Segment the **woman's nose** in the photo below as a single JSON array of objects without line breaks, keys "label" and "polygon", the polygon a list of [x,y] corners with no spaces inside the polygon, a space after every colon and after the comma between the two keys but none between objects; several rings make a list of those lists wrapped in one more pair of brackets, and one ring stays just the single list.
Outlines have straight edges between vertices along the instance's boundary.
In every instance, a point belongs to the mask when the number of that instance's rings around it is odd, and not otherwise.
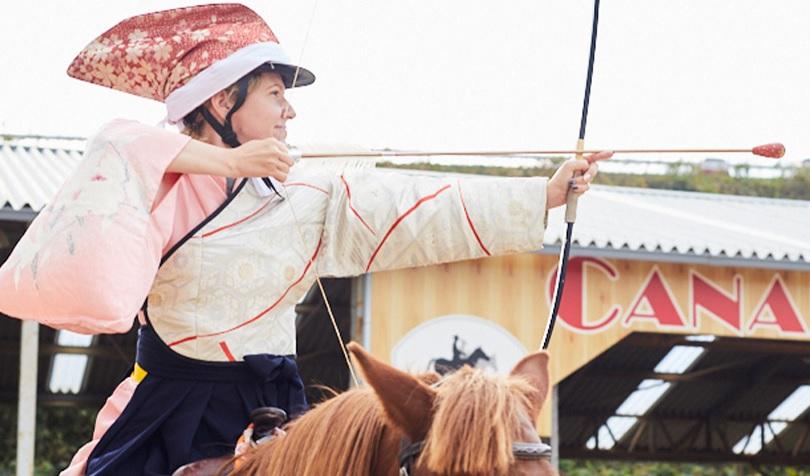
[{"label": "woman's nose", "polygon": [[296,113],[294,109],[290,103],[287,103],[284,115],[285,119],[292,119],[296,117]]}]

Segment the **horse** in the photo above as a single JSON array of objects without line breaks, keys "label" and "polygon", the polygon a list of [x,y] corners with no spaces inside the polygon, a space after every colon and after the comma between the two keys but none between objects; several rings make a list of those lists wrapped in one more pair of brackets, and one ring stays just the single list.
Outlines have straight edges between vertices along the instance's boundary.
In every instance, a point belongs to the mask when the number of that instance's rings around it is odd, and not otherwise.
[{"label": "horse", "polygon": [[548,476],[556,474],[548,459],[548,447],[539,440],[534,424],[549,390],[548,354],[542,351],[530,354],[517,363],[508,376],[501,376],[468,367],[441,378],[436,373],[413,376],[377,360],[356,343],[350,343],[348,347],[368,386],[346,391],[318,405],[286,426],[285,434],[260,445],[233,460],[220,474],[232,476],[276,475],[280,476],[365,475],[389,475],[406,474],[412,476],[453,475],[477,476],[506,475],[525,475]]}]

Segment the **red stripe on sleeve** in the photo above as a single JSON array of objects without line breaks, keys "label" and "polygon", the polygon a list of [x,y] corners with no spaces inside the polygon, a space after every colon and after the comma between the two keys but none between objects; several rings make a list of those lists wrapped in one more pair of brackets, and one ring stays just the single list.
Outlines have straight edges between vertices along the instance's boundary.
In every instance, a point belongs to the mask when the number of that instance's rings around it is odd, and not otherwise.
[{"label": "red stripe on sleeve", "polygon": [[315,185],[303,182],[285,182],[282,184],[286,187],[293,187],[298,186],[310,188],[316,190],[325,194],[329,195],[328,191],[322,188]]},{"label": "red stripe on sleeve", "polygon": [[424,203],[435,198],[446,190],[452,187],[448,184],[442,187],[434,193],[430,195],[421,198],[412,206],[397,218],[388,230],[368,261],[365,271],[368,272],[372,264],[378,253],[396,227],[409,215],[420,206]]},{"label": "red stripe on sleeve", "polygon": [[258,320],[276,307],[284,299],[291,289],[301,282],[316,259],[322,243],[322,238],[318,243],[315,251],[301,274],[281,295],[281,296],[268,307],[256,315],[245,321],[230,328],[221,331],[205,334],[189,336],[167,344],[171,347],[202,338],[217,336],[232,332],[250,324]]},{"label": "red stripe on sleeve", "polygon": [[353,213],[365,227],[372,235],[377,235],[374,231],[361,216],[357,210],[353,206],[351,198],[351,193],[350,188],[348,184],[343,175],[339,176],[345,188],[348,200],[348,205],[350,209]]},{"label": "red stripe on sleeve", "polygon": [[265,209],[270,202],[272,198],[268,198],[258,209],[243,218],[231,223],[202,234],[202,237],[205,238],[221,232],[244,222],[252,218]]},{"label": "red stripe on sleeve", "polygon": [[483,252],[488,256],[492,256],[491,255],[487,248],[483,243],[475,227],[469,214],[464,200],[463,195],[461,190],[460,181],[457,182],[458,187],[458,191],[467,222],[474,236]]}]

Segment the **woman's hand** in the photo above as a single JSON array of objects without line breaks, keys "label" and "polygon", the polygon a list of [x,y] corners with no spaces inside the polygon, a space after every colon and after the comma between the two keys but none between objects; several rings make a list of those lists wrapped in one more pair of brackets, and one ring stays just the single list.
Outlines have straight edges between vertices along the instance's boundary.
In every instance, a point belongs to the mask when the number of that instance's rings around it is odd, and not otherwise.
[{"label": "woman's hand", "polygon": [[598,166],[597,161],[609,159],[614,153],[605,151],[586,156],[582,159],[570,159],[564,162],[557,170],[548,182],[547,189],[547,197],[546,208],[551,209],[559,206],[565,204],[567,191],[570,187],[576,195],[581,195],[589,189],[590,182],[594,179],[598,172]]},{"label": "woman's hand", "polygon": [[170,164],[167,168],[167,172],[186,174],[195,174],[212,175],[235,178],[248,177],[272,177],[282,182],[286,180],[289,169],[293,162],[284,143],[274,138],[250,141],[236,148],[231,149],[215,146],[192,138]]},{"label": "woman's hand", "polygon": [[290,168],[294,163],[289,154],[288,148],[284,142],[274,138],[249,141],[231,150],[228,159],[232,173],[231,177],[272,177],[283,183],[286,179]]}]

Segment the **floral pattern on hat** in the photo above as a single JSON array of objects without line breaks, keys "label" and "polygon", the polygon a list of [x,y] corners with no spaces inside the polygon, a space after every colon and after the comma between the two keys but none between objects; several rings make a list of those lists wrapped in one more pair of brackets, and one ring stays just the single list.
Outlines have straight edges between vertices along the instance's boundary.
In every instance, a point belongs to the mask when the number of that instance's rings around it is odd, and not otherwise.
[{"label": "floral pattern on hat", "polygon": [[140,15],[124,20],[94,40],[79,53],[68,68],[68,74],[77,79],[163,102],[169,94],[186,83],[203,69],[250,44],[268,42],[279,43],[277,38],[263,19],[250,9],[240,4],[216,4],[182,8]]}]

